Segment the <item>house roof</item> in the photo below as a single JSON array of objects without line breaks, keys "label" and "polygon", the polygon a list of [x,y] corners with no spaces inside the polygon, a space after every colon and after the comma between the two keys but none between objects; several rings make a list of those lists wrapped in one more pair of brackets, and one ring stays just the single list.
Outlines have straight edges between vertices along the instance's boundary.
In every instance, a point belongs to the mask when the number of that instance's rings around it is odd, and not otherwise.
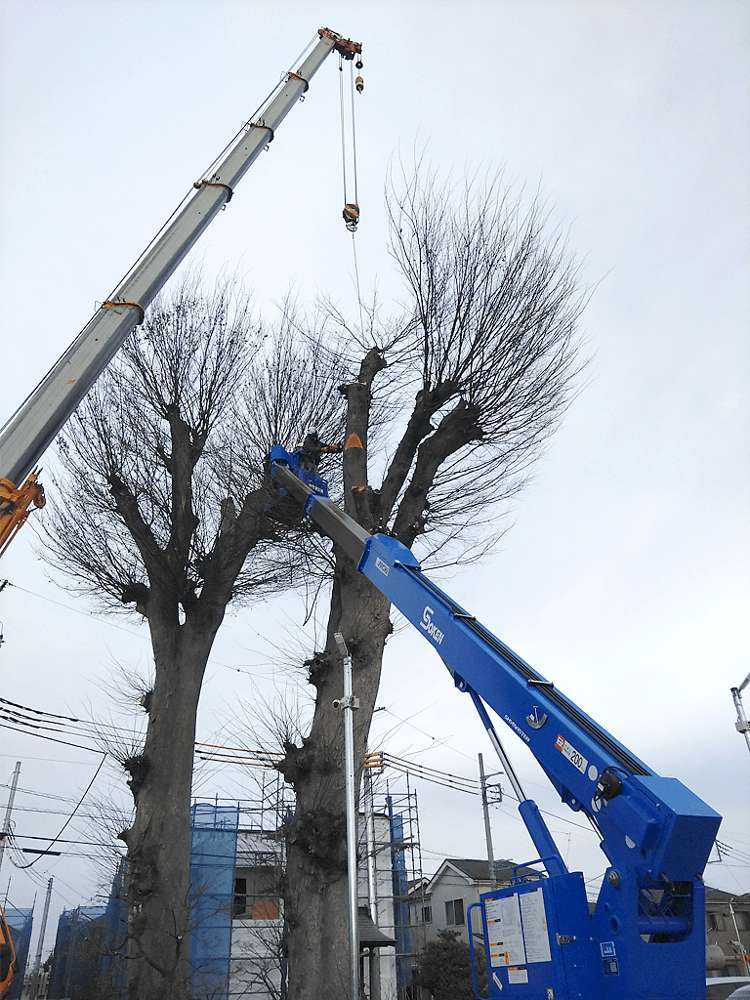
[{"label": "house roof", "polygon": [[358,909],[358,923],[359,943],[361,947],[378,948],[392,946],[396,946],[396,940],[388,937],[379,930],[372,920],[367,908],[361,905]]},{"label": "house roof", "polygon": [[430,878],[426,876],[424,876],[407,881],[407,893],[410,895],[420,891],[429,884]]},{"label": "house roof", "polygon": [[[445,859],[451,866],[457,869],[473,881],[490,881],[488,860],[479,859]],[[499,866],[509,864],[506,862],[499,862]]]},{"label": "house roof", "polygon": [[732,893],[706,886],[705,893],[706,902],[729,902],[727,901],[737,902],[744,906],[750,903],[750,893],[740,894]]},{"label": "house roof", "polygon": [[[462,859],[450,858],[443,861],[438,871],[431,880],[431,884],[438,880],[449,868],[473,883],[490,882],[489,862],[485,859]],[[516,868],[515,874],[520,876],[539,875],[537,871],[527,866],[517,866],[512,860],[504,859],[496,859],[495,864],[496,874],[499,881],[503,882],[510,881]]]}]

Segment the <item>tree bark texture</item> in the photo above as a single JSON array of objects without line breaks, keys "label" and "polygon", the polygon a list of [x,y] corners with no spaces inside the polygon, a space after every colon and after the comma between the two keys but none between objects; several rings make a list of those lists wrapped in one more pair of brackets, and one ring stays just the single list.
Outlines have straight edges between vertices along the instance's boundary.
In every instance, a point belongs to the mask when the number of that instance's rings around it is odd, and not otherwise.
[{"label": "tree bark texture", "polygon": [[212,634],[197,634],[188,626],[178,626],[180,633],[172,638],[173,655],[159,657],[154,687],[149,699],[149,724],[143,753],[125,763],[136,807],[136,823],[122,834],[128,848],[129,957],[128,997],[132,1000],[184,1000],[193,996],[190,987],[191,969],[189,947],[190,915],[190,868],[184,863],[191,853],[190,801],[197,704],[204,671],[213,640]]},{"label": "tree bark texture", "polygon": [[[385,643],[392,630],[389,602],[335,546],[335,568],[325,651],[308,661],[309,681],[317,690],[312,728],[301,749],[289,745],[281,771],[296,790],[296,812],[286,834],[289,849],[285,886],[285,912],[288,926],[289,1000],[348,1000],[350,971],[343,718],[332,702],[343,695],[343,667],[333,634],[342,633],[352,658],[354,694],[361,704],[355,715],[355,770],[359,787],[372,716],[379,687]],[[393,535],[409,546],[424,529],[424,508],[437,469],[444,459],[481,433],[474,411],[460,398],[435,429],[429,419],[455,391],[455,386],[417,394],[411,419],[382,491],[368,485],[368,446],[373,382],[387,365],[381,353],[373,348],[364,355],[356,381],[340,386],[348,407],[343,458],[343,476],[346,511],[372,534],[394,521]]]},{"label": "tree bark texture", "polygon": [[[286,831],[288,858],[284,893],[290,975],[288,999],[296,1000],[346,1000],[350,994],[350,962],[343,713],[332,704],[343,696],[343,664],[333,634],[342,633],[352,659],[352,687],[360,706],[354,716],[356,781],[360,783],[371,719],[379,685],[384,646],[391,629],[389,601],[359,573],[345,554],[335,549],[335,569],[325,651],[308,660],[308,678],[316,693],[312,730],[300,748],[288,745],[282,772],[296,790],[295,816]],[[348,404],[343,460],[346,511],[370,531],[375,530],[381,516],[367,481],[367,448],[372,381],[386,363],[374,348],[363,359],[356,382],[339,387]]]},{"label": "tree bark texture", "polygon": [[342,632],[352,657],[353,690],[361,705],[354,715],[356,772],[359,785],[369,729],[379,683],[384,644],[391,629],[388,601],[342,556],[337,565],[326,650],[308,661],[309,680],[316,690],[315,716],[311,731],[301,748],[289,746],[282,770],[287,781],[294,785],[297,800],[294,818],[285,832],[289,849],[285,883],[285,915],[288,926],[287,947],[290,967],[289,1000],[344,1000],[349,997],[350,974],[343,713],[332,704],[343,696],[343,665],[333,640],[333,632]]},{"label": "tree bark texture", "polygon": [[155,667],[155,684],[146,701],[149,720],[143,753],[124,762],[136,808],[135,824],[121,835],[128,847],[129,959],[128,1000],[188,1000],[192,995],[190,987],[190,868],[191,846],[190,804],[197,709],[205,667],[235,581],[250,550],[265,536],[262,509],[263,492],[248,495],[238,516],[232,504],[225,504],[224,515],[211,553],[202,564],[202,591],[197,595],[187,572],[191,539],[197,521],[192,508],[190,487],[191,469],[188,461],[180,478],[173,474],[172,533],[168,544],[160,548],[141,516],[134,498],[121,481],[113,479],[112,488],[119,509],[141,551],[151,584],[123,597],[137,601],[149,624]]}]

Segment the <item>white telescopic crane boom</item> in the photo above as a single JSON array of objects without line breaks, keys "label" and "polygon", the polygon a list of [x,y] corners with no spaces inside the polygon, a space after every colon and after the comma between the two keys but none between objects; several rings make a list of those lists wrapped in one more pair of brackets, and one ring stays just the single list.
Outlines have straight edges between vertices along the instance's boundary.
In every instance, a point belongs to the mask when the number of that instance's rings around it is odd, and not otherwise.
[{"label": "white telescopic crane boom", "polygon": [[9,514],[20,490],[15,489],[28,475],[135,326],[141,322],[145,310],[216,215],[230,199],[234,188],[256,158],[273,138],[275,130],[308,87],[309,81],[334,48],[347,59],[361,52],[361,45],[342,38],[328,29],[319,30],[319,39],[296,72],[290,72],[254,122],[249,122],[211,175],[195,184],[196,192],[167,228],[158,236],[122,282],[98,310],[75,340],[0,432],[0,465],[2,513]]}]

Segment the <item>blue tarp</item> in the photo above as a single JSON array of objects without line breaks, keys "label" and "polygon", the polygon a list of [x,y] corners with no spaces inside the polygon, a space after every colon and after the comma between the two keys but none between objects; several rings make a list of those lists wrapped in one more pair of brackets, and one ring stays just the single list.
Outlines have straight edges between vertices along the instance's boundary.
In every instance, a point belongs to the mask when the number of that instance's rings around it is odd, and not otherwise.
[{"label": "blue tarp", "polygon": [[49,997],[54,1000],[90,990],[100,981],[100,963],[105,924],[106,906],[90,906],[62,912],[59,921],[50,980]]},{"label": "blue tarp", "polygon": [[124,862],[117,873],[106,906],[79,907],[62,913],[59,920],[50,978],[49,997],[53,1000],[74,995],[84,996],[96,987],[100,990],[107,988],[107,994],[124,996],[126,984],[126,969],[123,954],[127,928],[127,906],[124,894],[125,866]]},{"label": "blue tarp", "polygon": [[191,911],[192,915],[190,945],[191,964],[193,969],[192,989],[194,997],[215,1000],[227,1000],[229,982],[235,861],[239,810],[237,806],[221,806],[197,802],[192,809]]},{"label": "blue tarp", "polygon": [[408,902],[408,889],[405,852],[403,847],[404,839],[404,830],[403,815],[393,813],[393,801],[391,796],[387,796],[386,801],[389,813],[392,850],[392,879],[395,934],[397,943],[396,950],[397,983],[399,991],[410,983],[412,978],[412,962],[410,956],[410,944]]},{"label": "blue tarp", "polygon": [[127,863],[122,861],[115,877],[103,920],[103,952],[99,965],[100,976],[124,997],[127,979],[126,962],[124,956],[127,931],[127,922],[128,910],[126,896],[126,877]]},{"label": "blue tarp", "polygon": [[[190,952],[193,971],[193,995],[199,999],[227,1000],[229,979],[235,858],[239,807],[196,803],[191,810],[192,838],[191,877],[191,927]],[[124,996],[126,985],[126,964],[122,959],[127,927],[127,905],[125,897],[126,870],[124,865],[116,876],[106,907],[83,907],[63,912],[59,920],[50,984],[49,998],[62,998],[80,992],[83,996],[93,983],[110,984]]]}]

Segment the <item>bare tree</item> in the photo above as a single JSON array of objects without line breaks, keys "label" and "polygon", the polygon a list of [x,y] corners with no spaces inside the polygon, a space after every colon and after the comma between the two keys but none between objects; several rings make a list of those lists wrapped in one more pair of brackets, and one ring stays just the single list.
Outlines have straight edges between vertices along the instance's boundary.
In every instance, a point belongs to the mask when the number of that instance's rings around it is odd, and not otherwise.
[{"label": "bare tree", "polygon": [[[346,408],[343,491],[345,510],[370,532],[388,532],[410,548],[417,542],[434,562],[463,561],[487,550],[501,534],[503,504],[524,486],[528,471],[569,404],[578,372],[576,328],[585,300],[577,265],[559,233],[549,232],[544,207],[538,200],[525,210],[521,198],[510,198],[498,177],[484,186],[439,186],[436,177],[419,170],[398,194],[391,184],[388,199],[392,255],[405,282],[406,300],[402,319],[381,326],[373,313],[368,331],[351,328],[338,315],[340,334],[330,363],[346,360],[351,375],[341,388]],[[342,633],[353,656],[355,690],[361,705],[355,716],[356,761],[360,775],[378,686],[385,643],[392,629],[389,603],[334,546],[335,565],[325,648],[305,663],[316,695],[313,723],[305,739],[287,742],[281,770],[296,791],[296,812],[286,831],[289,848],[285,893],[289,964],[289,1000],[344,1000],[349,990],[343,725],[333,701],[342,696],[342,670],[333,635]]]},{"label": "bare tree", "polygon": [[313,419],[323,433],[337,434],[338,372],[322,354],[315,334],[297,342],[293,307],[287,307],[282,324],[272,331],[254,318],[248,296],[234,291],[229,281],[207,294],[193,275],[171,297],[160,299],[73,417],[58,447],[63,472],[55,482],[62,499],[47,507],[45,556],[73,579],[71,586],[96,598],[105,608],[143,615],[150,629],[155,681],[140,701],[149,718],[143,746],[121,757],[135,804],[135,822],[119,834],[128,847],[129,958],[128,997],[144,1000],[191,997],[189,943],[190,797],[197,705],[208,656],[229,602],[257,597],[289,585],[303,568],[300,558],[290,559],[295,532],[266,517],[265,508],[275,499],[265,480],[265,458],[273,440],[298,440]]},{"label": "bare tree", "polygon": [[389,604],[346,560],[304,527],[266,517],[275,500],[264,477],[264,459],[271,443],[295,444],[312,425],[324,440],[345,442],[341,488],[345,507],[368,531],[388,531],[408,546],[421,543],[434,563],[476,558],[501,535],[503,504],[523,487],[530,466],[565,411],[577,374],[575,330],[585,300],[574,260],[536,202],[526,211],[496,183],[460,192],[419,174],[389,199],[392,253],[406,283],[404,314],[383,324],[373,310],[367,330],[351,328],[332,308],[310,327],[289,304],[279,330],[270,332],[253,318],[246,297],[233,297],[228,284],[207,299],[188,281],[169,303],[162,299],[72,420],[61,442],[65,503],[51,509],[47,555],[111,610],[134,610],[148,620],[154,656],[154,686],[141,699],[149,720],[143,749],[123,759],[137,810],[134,825],[122,832],[130,861],[130,997],[183,999],[189,995],[189,804],[196,711],[205,664],[229,601],[268,593],[281,585],[333,575],[326,646],[305,664],[316,696],[312,725],[304,739],[290,732],[280,769],[297,794],[295,815],[286,828],[288,859],[284,888],[290,1000],[336,1000],[348,994],[345,815],[342,723],[331,703],[341,695],[341,672],[332,634],[342,632],[352,653],[360,710],[356,715],[357,763],[362,765],[387,637],[392,630]]}]

